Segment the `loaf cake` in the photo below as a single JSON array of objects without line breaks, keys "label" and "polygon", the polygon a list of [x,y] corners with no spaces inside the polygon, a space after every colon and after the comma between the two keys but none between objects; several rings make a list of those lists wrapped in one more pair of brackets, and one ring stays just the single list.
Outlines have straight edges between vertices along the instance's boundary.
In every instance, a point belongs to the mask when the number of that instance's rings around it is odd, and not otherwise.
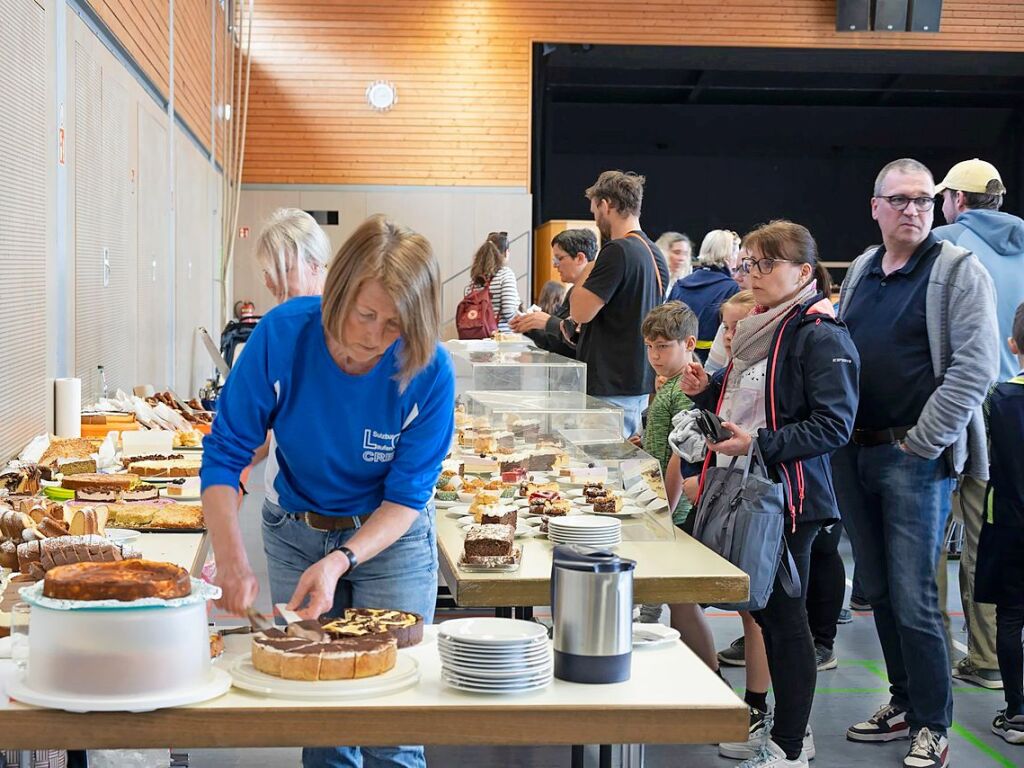
[{"label": "loaf cake", "polygon": [[115,488],[122,490],[129,489],[139,483],[139,475],[131,473],[110,474],[84,473],[65,477],[60,481],[63,488],[71,490],[93,489],[100,488],[106,489]]},{"label": "loaf cake", "polygon": [[83,562],[55,567],[46,571],[43,589],[44,596],[59,599],[86,601],[113,600],[126,602],[144,598],[171,599],[185,597],[191,594],[191,581],[186,570],[176,564],[136,559],[117,562]]},{"label": "loaf cake", "polygon": [[517,510],[510,507],[498,507],[498,508],[482,511],[479,522],[482,524],[490,524],[509,525],[514,529],[517,524]]},{"label": "loaf cake", "polygon": [[58,462],[74,459],[90,459],[95,449],[90,441],[80,438],[51,438],[48,446],[37,463],[44,472],[45,479],[52,479],[52,475],[57,469]]},{"label": "loaf cake", "polygon": [[393,668],[397,660],[398,645],[395,638],[382,634],[334,639],[312,640],[302,637],[294,637],[277,628],[271,628],[255,635],[252,640],[252,663],[257,670],[266,674],[292,680],[314,681],[354,679],[380,675]]},{"label": "loaf cake", "polygon": [[464,545],[464,559],[468,562],[473,562],[473,558],[486,557],[498,557],[511,555],[513,550],[514,528],[507,525],[490,525],[472,525],[467,530]]},{"label": "loaf cake", "polygon": [[56,465],[56,471],[60,474],[64,476],[83,474],[92,474],[97,472],[97,464],[95,460],[91,458],[83,459],[58,459]]},{"label": "loaf cake", "polygon": [[0,489],[6,490],[8,494],[37,494],[40,488],[41,471],[38,465],[26,463],[15,463],[0,471]]},{"label": "loaf cake", "polygon": [[111,542],[97,535],[73,536],[67,535],[59,537],[26,542],[17,546],[18,569],[21,573],[40,578],[47,572],[58,566],[89,562],[115,562],[139,557],[139,553]]}]

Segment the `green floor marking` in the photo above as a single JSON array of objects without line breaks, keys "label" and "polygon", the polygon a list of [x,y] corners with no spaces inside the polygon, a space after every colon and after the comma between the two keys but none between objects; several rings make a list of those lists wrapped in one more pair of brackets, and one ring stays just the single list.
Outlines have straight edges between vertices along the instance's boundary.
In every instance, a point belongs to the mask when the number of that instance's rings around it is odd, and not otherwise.
[{"label": "green floor marking", "polygon": [[955,733],[991,759],[997,764],[1009,768],[1016,768],[1016,764],[993,749],[971,732],[959,724],[954,721],[951,730]]}]

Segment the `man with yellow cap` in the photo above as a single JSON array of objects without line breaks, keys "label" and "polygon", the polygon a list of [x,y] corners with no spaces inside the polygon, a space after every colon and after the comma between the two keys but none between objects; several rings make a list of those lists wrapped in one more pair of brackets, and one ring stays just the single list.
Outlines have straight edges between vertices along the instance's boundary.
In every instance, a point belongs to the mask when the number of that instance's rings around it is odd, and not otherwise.
[{"label": "man with yellow cap", "polygon": [[[1024,220],[1000,210],[1006,190],[998,170],[991,163],[975,158],[954,164],[935,191],[942,196],[942,212],[948,224],[932,230],[936,237],[972,251],[991,275],[995,288],[1000,342],[1011,336],[1015,310],[1024,297]],[[964,518],[964,542],[960,565],[960,589],[968,634],[968,655],[954,666],[953,677],[990,689],[1002,688],[995,644],[996,627],[994,606],[974,602],[974,580],[978,542],[983,520],[986,481],[966,475],[962,478],[952,506],[955,514]],[[999,381],[1009,380],[1018,372],[1017,361],[1005,343],[1000,343],[1001,351]],[[945,567],[940,567],[940,595],[944,596]]]}]

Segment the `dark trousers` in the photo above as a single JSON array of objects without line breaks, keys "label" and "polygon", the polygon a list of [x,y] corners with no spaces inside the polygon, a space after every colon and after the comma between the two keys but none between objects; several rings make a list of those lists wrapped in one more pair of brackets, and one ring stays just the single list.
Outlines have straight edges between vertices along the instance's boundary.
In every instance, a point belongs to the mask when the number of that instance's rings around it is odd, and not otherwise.
[{"label": "dark trousers", "polygon": [[1011,606],[996,604],[996,643],[999,668],[1002,677],[1007,708],[1006,712],[1007,718],[1024,714],[1024,646],[1022,646],[1022,633],[1024,633],[1024,606],[1019,605]]},{"label": "dark trousers", "polygon": [[833,650],[839,616],[843,608],[845,596],[845,568],[839,549],[842,530],[842,523],[836,523],[829,528],[823,529],[815,539],[811,551],[806,606],[810,628],[815,644]]},{"label": "dark trousers", "polygon": [[795,531],[791,532],[787,521],[786,538],[800,577],[803,593],[794,599],[788,596],[777,578],[767,605],[763,610],[751,613],[762,629],[775,697],[775,715],[771,737],[779,747],[785,751],[788,759],[795,759],[799,756],[811,710],[816,680],[816,662],[814,644],[808,622],[806,606],[806,586],[808,582],[812,545],[820,529],[820,523],[798,523]]}]

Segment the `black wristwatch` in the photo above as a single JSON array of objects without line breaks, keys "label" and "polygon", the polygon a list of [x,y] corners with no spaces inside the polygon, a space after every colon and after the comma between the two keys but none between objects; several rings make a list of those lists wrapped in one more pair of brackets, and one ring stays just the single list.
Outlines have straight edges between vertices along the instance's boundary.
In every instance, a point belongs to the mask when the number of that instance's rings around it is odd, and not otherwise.
[{"label": "black wristwatch", "polygon": [[349,566],[348,571],[350,572],[356,569],[359,564],[359,559],[352,550],[345,546],[341,546],[335,550],[345,555],[349,562]]}]

